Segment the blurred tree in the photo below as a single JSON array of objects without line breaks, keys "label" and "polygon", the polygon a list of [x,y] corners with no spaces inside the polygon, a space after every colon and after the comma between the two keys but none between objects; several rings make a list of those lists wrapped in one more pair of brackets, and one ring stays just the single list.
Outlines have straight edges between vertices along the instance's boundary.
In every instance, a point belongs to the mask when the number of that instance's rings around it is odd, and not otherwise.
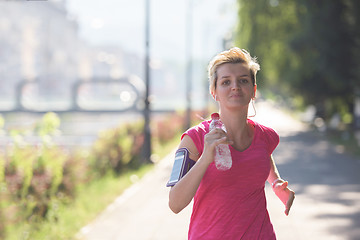
[{"label": "blurred tree", "polygon": [[350,111],[349,107],[352,103],[353,96],[352,81],[353,78],[352,71],[354,63],[351,53],[354,44],[350,29],[345,17],[348,11],[345,2],[341,0],[325,1],[318,1],[302,0],[297,3],[307,10],[297,14],[301,28],[301,32],[289,44],[301,63],[300,67],[295,70],[295,77],[292,82],[295,93],[302,94],[307,104],[313,104],[317,105],[319,115],[328,120],[334,112],[339,112],[343,117]]},{"label": "blurred tree", "polygon": [[[351,121],[351,116],[355,87],[359,85],[360,73],[356,65],[360,56],[359,23],[359,0],[334,0],[330,1],[320,0],[315,1],[309,0],[259,0],[253,1],[239,0],[239,22],[235,41],[237,45],[248,49],[251,53],[259,58],[262,69],[259,73],[260,87],[265,87],[279,93],[295,96],[305,105],[312,104],[317,106],[318,114],[328,120],[335,112],[341,114],[345,123]],[[262,83],[261,79],[266,79]]]},{"label": "blurred tree", "polygon": [[[294,34],[300,26],[296,17],[296,3],[293,1],[282,1],[280,6],[279,2],[275,0],[271,1],[267,0],[247,1],[239,0],[239,22],[237,32],[236,41],[237,45],[247,49],[254,55],[259,58],[262,69],[259,73],[259,79],[261,87],[267,86],[273,88],[276,86],[282,88],[286,88],[286,84],[282,86],[278,85],[284,77],[283,75],[289,72],[285,69],[290,65],[295,64],[289,44]],[[261,83],[261,79],[267,80]]]}]

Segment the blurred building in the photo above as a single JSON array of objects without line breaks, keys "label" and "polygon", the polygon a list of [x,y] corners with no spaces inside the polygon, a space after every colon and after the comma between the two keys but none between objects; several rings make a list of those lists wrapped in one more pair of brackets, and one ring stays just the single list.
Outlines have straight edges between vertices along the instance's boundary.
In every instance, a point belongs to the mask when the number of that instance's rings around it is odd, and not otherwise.
[{"label": "blurred building", "polygon": [[[77,81],[88,81],[92,79],[107,81],[131,74],[139,76],[143,76],[143,59],[137,55],[126,52],[118,46],[109,46],[89,47],[85,40],[80,39],[78,23],[67,11],[65,0],[50,0],[46,1],[10,1],[0,2],[0,111],[17,108],[16,101],[21,102],[21,106],[31,110],[66,110],[73,107],[73,89]],[[106,88],[98,89],[95,85],[91,90],[90,96],[107,96]]]},{"label": "blurred building", "polygon": [[29,98],[60,98],[70,94],[68,86],[72,84],[77,78],[78,46],[81,44],[78,38],[78,27],[76,22],[68,16],[65,6],[65,1],[6,1],[0,3],[0,100],[2,104],[2,108],[6,107],[12,108],[16,97],[18,84],[23,81],[36,82],[41,83],[28,88],[27,94]]},{"label": "blurred building", "polygon": [[[125,76],[134,75],[143,78],[145,65],[142,38],[143,29],[133,22],[126,29],[123,24],[115,24],[107,31],[92,33],[96,36],[102,34],[114,40],[105,44],[98,42],[96,47],[89,45],[92,35],[84,35],[82,40],[80,35],[84,26],[90,26],[93,19],[87,18],[82,22],[82,18],[77,19],[70,14],[67,8],[69,4],[64,0],[29,1],[23,0],[0,1],[0,111],[11,110],[20,107],[37,111],[47,111],[66,110],[73,107],[74,95],[74,87],[78,81],[89,81],[93,79],[101,79],[105,81]],[[183,36],[186,31],[183,18],[179,21],[168,21],[167,14],[153,20],[151,46],[152,50],[151,63],[151,91],[152,107],[158,109],[173,109],[185,106],[185,72],[186,67]],[[193,80],[192,96],[194,108],[203,108],[207,103],[208,96],[206,76],[206,65],[211,56],[221,48],[221,44],[217,41],[225,28],[223,22],[213,16],[218,15],[218,5],[212,5],[212,11],[204,11],[200,0],[194,7],[194,12],[202,14],[195,14],[193,34],[194,42]],[[104,88],[100,89],[95,86],[83,88],[81,94],[87,95],[86,101],[95,95],[99,99],[112,95],[113,103],[118,105],[119,95],[126,96],[122,91],[108,93]],[[153,16],[157,16],[161,13],[172,13],[162,9],[175,9],[164,2],[164,8],[155,8]],[[124,42],[136,40],[130,49]],[[185,15],[183,8],[179,15]],[[128,20],[118,20],[127,24]],[[211,28],[217,24],[222,27]],[[210,46],[215,46],[216,51]],[[138,20],[142,21],[141,16]]]}]

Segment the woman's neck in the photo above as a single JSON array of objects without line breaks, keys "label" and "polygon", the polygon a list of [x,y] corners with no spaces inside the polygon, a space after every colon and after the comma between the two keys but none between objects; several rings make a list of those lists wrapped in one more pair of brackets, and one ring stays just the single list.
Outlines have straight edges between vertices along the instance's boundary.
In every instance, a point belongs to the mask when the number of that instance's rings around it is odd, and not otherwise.
[{"label": "woman's neck", "polygon": [[252,141],[254,134],[254,130],[249,124],[247,120],[247,108],[246,111],[220,111],[220,117],[226,128],[228,138],[233,141],[232,146],[236,149],[240,151],[247,149],[250,145]]},{"label": "woman's neck", "polygon": [[247,112],[248,110],[244,108],[244,109],[236,111],[226,110],[220,110],[220,116],[221,120],[224,124],[227,130],[227,132],[239,133],[244,132],[245,129],[246,131],[247,123]]}]

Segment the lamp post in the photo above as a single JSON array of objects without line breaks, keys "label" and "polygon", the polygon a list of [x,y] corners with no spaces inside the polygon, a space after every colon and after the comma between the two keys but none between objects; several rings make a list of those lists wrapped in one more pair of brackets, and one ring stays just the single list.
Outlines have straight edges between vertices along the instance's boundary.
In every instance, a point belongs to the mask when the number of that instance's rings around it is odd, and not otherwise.
[{"label": "lamp post", "polygon": [[187,60],[186,69],[186,112],[185,129],[186,129],[190,128],[191,124],[191,115],[192,95],[191,97],[192,89],[192,14],[192,10],[193,5],[192,0],[188,0],[186,23],[186,27],[187,31],[186,36],[186,62]]},{"label": "lamp post", "polygon": [[146,164],[151,162],[151,140],[150,117],[150,103],[149,99],[150,91],[150,0],[145,0],[145,87],[146,85],[144,104],[145,102],[144,109],[144,141],[143,156],[143,160]]}]

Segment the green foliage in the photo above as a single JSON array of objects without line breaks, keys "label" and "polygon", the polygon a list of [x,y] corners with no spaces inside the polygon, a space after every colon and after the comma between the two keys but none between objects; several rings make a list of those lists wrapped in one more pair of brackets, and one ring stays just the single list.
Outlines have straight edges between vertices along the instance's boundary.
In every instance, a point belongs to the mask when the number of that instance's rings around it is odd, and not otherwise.
[{"label": "green foliage", "polygon": [[98,140],[94,143],[92,155],[93,157],[92,167],[99,177],[103,176],[111,171],[119,175],[130,163],[138,166],[141,153],[141,147],[144,143],[143,130],[143,122],[133,124],[127,124],[119,126],[113,129],[105,130],[99,133]]},{"label": "green foliage", "polygon": [[[51,142],[51,135],[56,133],[60,124],[59,118],[54,114],[45,114],[36,130],[44,141],[34,145],[26,142],[24,137],[29,131],[12,131],[11,135],[13,139],[12,144],[7,146],[5,154],[0,156],[0,218],[4,218],[4,225],[0,225],[4,230],[3,235],[13,226],[25,222],[29,225],[36,224],[44,219],[49,217],[56,218],[56,212],[53,203],[57,201],[63,201],[67,196],[72,197],[75,188],[71,188],[71,192],[65,181],[69,176],[64,177],[69,167],[67,162],[81,162],[80,158],[74,159],[65,151]],[[78,178],[72,178],[71,186],[79,184]]]},{"label": "green foliage", "polygon": [[0,115],[0,130],[4,127],[5,123],[5,122],[4,118]]},{"label": "green foliage", "polygon": [[297,1],[287,0],[257,0],[253,1],[239,0],[239,21],[236,38],[236,45],[247,49],[254,55],[258,57],[262,68],[258,77],[259,89],[270,89],[276,93],[298,98],[295,102],[307,105],[317,105],[318,115],[328,120],[335,113],[341,114],[342,118],[348,121],[351,114],[355,87],[360,85],[360,72],[357,66],[360,58],[360,42],[359,19],[360,5],[358,0],[343,0],[325,1],[301,0]]},{"label": "green foliage", "polygon": [[1,199],[4,199],[5,187],[6,187],[5,180],[5,161],[2,155],[0,155],[0,239],[4,239],[5,237],[4,233],[5,231],[5,223],[3,202],[2,203]]},{"label": "green foliage", "polygon": [[61,122],[59,117],[55,113],[51,112],[49,112],[45,114],[40,122],[37,127],[37,131],[39,136],[52,135],[56,134],[60,125]]},{"label": "green foliage", "polygon": [[[46,113],[33,130],[12,130],[10,134],[14,140],[6,147],[4,152],[0,152],[0,239],[5,238],[7,233],[17,239],[36,239],[48,237],[48,231],[52,231],[52,226],[60,224],[62,227],[56,229],[58,234],[50,234],[56,238],[63,235],[62,229],[68,220],[62,214],[66,208],[77,202],[78,193],[83,192],[86,188],[109,178],[114,179],[127,173],[131,170],[137,168],[141,165],[141,152],[144,141],[143,130],[143,122],[123,124],[113,129],[102,131],[91,149],[70,152],[54,143],[53,136],[59,134],[60,118],[54,113]],[[158,118],[153,122],[153,126],[159,126],[153,132],[153,139],[158,148],[162,148],[163,144],[167,143],[182,130],[183,118],[178,115],[171,114],[170,116]],[[26,141],[28,135],[36,135],[42,140],[34,145]],[[95,192],[86,204],[91,204],[96,194]],[[81,206],[83,212],[89,211],[87,207]],[[81,227],[78,222],[76,227],[72,227],[72,232],[77,227]],[[74,217],[74,213],[71,215],[68,210],[67,215]],[[114,186],[117,180],[112,180]]]},{"label": "green foliage", "polygon": [[[93,146],[91,167],[94,171],[92,172],[96,173],[96,177],[100,177],[105,175],[110,172],[112,172],[118,175],[127,169],[139,166],[141,162],[142,147],[144,143],[143,126],[143,121],[140,122],[122,125],[115,128],[100,132],[97,140]],[[161,147],[176,136],[182,130],[184,123],[184,114],[168,114],[170,115],[160,117],[155,119],[152,124],[152,141],[156,147]]]},{"label": "green foliage", "polygon": [[5,178],[5,160],[4,160],[3,156],[0,155],[0,193],[3,186],[2,184],[4,184]]},{"label": "green foliage", "polygon": [[154,139],[159,142],[157,144],[162,145],[171,140],[174,136],[178,134],[183,127],[184,125],[184,118],[185,114],[183,113],[174,113],[176,114],[170,113],[167,117],[163,117],[160,119],[158,119],[154,122],[152,127],[154,136],[156,137]]}]

